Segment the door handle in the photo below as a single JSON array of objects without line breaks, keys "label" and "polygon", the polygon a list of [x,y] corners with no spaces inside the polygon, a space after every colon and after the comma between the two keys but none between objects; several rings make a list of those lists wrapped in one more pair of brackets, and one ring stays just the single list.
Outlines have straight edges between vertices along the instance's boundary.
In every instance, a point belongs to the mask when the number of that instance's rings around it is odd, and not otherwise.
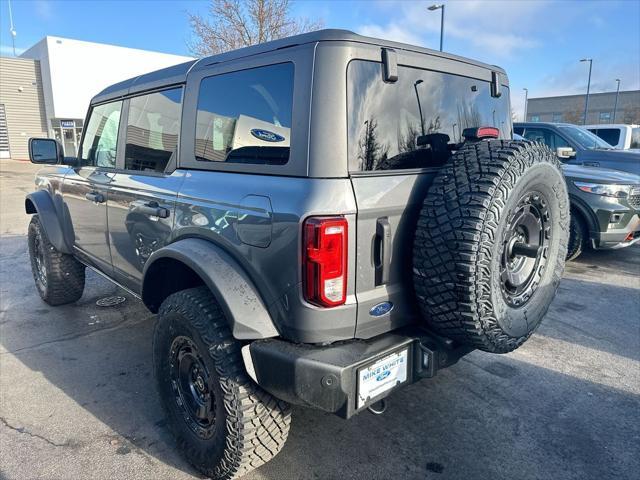
[{"label": "door handle", "polygon": [[383,285],[389,283],[389,275],[391,252],[391,231],[389,221],[387,217],[382,217],[377,219],[376,226],[376,231],[374,247],[375,285]]},{"label": "door handle", "polygon": [[85,198],[95,203],[104,203],[106,199],[105,200],[105,196],[101,193],[95,192],[88,192],[90,193],[86,193]]},{"label": "door handle", "polygon": [[137,207],[136,210],[141,213],[146,215],[153,216],[161,218],[168,218],[170,214],[169,208],[161,207],[156,201],[151,201],[147,203]]},{"label": "door handle", "polygon": [[600,165],[600,163],[598,162],[584,162],[585,167],[586,166],[599,167]]}]

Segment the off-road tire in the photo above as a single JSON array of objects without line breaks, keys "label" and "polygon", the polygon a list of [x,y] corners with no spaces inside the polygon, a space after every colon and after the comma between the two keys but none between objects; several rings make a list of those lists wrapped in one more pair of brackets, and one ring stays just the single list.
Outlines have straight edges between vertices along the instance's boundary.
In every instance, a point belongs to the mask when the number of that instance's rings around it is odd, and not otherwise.
[{"label": "off-road tire", "polygon": [[[428,192],[419,216],[413,250],[413,278],[418,304],[429,327],[438,333],[457,342],[490,352],[505,353],[513,350],[526,341],[539,324],[554,296],[564,269],[569,227],[569,204],[565,181],[558,160],[551,150],[539,143],[494,140],[469,143],[453,154],[449,161],[437,174]],[[503,239],[519,202],[533,198],[527,192],[538,192],[545,201],[545,223],[550,229],[546,248],[538,249],[541,260],[532,267],[531,286],[533,293],[517,307],[512,304],[504,292],[500,274],[504,251]],[[546,243],[547,228],[542,235]]]},{"label": "off-road tire", "polygon": [[83,293],[85,282],[85,266],[71,255],[60,252],[49,241],[37,214],[32,216],[28,231],[28,245],[32,272],[38,292],[43,300],[48,304],[54,306],[71,303],[80,299]]},{"label": "off-road tire", "polygon": [[569,261],[573,260],[580,256],[582,252],[586,250],[588,245],[588,235],[587,228],[579,213],[572,210],[571,213],[570,226],[570,230],[567,251],[566,260]]},{"label": "off-road tire", "polygon": [[[246,373],[240,350],[241,345],[232,336],[224,315],[214,297],[205,286],[181,291],[171,295],[162,303],[158,314],[153,343],[153,357],[156,380],[161,399],[167,415],[168,424],[184,457],[201,473],[215,479],[234,479],[242,476],[273,458],[283,447],[287,438],[290,424],[290,406],[262,390]],[[203,438],[197,434],[176,400],[176,390],[171,381],[171,352],[176,339],[186,338],[191,340],[202,354],[202,360],[208,375],[207,384],[214,400],[215,419],[210,428],[210,438]]]}]

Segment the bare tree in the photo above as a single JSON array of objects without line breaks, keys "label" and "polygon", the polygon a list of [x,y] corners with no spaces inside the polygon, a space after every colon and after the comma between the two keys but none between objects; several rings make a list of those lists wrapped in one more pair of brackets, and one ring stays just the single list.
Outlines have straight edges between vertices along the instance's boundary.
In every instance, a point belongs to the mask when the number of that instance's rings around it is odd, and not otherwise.
[{"label": "bare tree", "polygon": [[265,42],[301,33],[317,30],[323,26],[321,21],[314,21],[304,18],[295,18],[291,16],[292,0],[211,0],[208,18],[189,13],[189,20],[192,29],[193,39],[189,46],[193,53],[199,56],[206,56]]},{"label": "bare tree", "polygon": [[378,169],[380,163],[385,161],[388,156],[389,146],[385,144],[381,144],[378,140],[377,127],[377,121],[370,117],[365,123],[365,130],[359,141],[359,148],[358,159],[364,171],[370,171]]}]

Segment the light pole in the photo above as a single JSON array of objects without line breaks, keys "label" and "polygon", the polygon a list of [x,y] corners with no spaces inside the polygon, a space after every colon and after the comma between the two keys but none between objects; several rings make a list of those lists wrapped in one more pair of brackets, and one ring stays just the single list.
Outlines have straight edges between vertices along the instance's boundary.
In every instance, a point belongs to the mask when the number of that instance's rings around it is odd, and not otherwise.
[{"label": "light pole", "polygon": [[528,93],[528,88],[523,88],[524,92],[525,92],[524,109],[524,122],[528,121],[527,120],[527,111]]},{"label": "light pole", "polygon": [[419,84],[423,83],[423,79],[419,79],[415,81],[414,86],[418,104],[420,118],[421,132],[423,136],[425,135],[424,122],[420,99],[417,87]]},{"label": "light pole", "polygon": [[11,0],[8,0],[9,17],[10,21],[10,33],[12,41],[12,46],[14,58],[16,56],[15,43],[15,38],[17,34],[17,33],[14,27],[12,13]]},{"label": "light pole", "polygon": [[590,58],[585,58],[580,60],[580,62],[589,62],[589,69],[588,82],[585,103],[585,108],[583,121],[583,125],[586,125],[587,121],[588,105],[589,100],[590,82],[592,70],[592,59]]},{"label": "light pole", "polygon": [[618,100],[620,85],[620,79],[616,79],[617,85],[616,95],[615,100],[612,123],[615,123],[616,119],[616,114],[617,110]]},{"label": "light pole", "polygon": [[440,40],[440,51],[443,51],[443,45],[444,23],[444,17],[445,5],[443,4],[434,4],[430,6],[429,5],[428,10],[433,11],[440,9],[441,9],[441,19]]}]

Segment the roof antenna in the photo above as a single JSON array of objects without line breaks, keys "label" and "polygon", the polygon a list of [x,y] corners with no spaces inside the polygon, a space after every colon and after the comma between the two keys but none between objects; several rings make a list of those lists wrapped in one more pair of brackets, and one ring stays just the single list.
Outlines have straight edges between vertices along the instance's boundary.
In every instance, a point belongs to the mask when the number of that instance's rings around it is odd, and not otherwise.
[{"label": "roof antenna", "polygon": [[13,53],[14,57],[16,57],[15,40],[17,33],[14,27],[12,13],[11,0],[8,0],[8,4],[10,23],[10,31],[12,42]]}]

